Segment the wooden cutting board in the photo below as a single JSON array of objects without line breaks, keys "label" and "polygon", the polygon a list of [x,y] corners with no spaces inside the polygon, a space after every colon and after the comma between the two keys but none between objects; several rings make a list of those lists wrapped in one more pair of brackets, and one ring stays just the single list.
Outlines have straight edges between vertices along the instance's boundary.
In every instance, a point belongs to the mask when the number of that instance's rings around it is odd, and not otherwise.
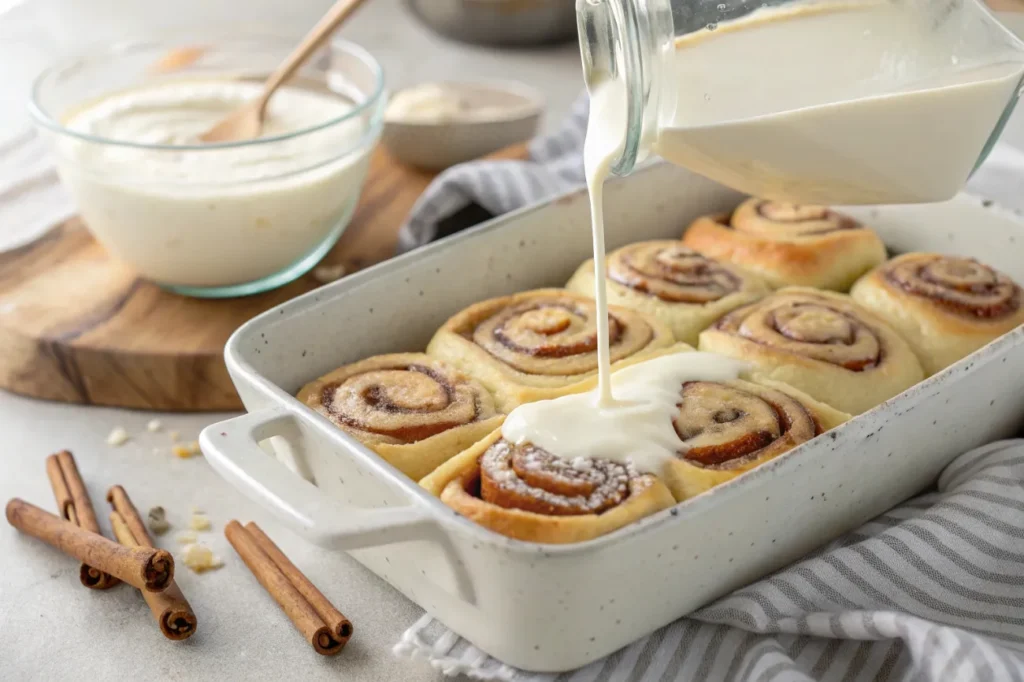
[{"label": "wooden cutting board", "polygon": [[[76,403],[174,411],[236,410],[242,407],[223,362],[223,347],[230,334],[245,321],[278,304],[322,285],[309,274],[275,291],[244,298],[217,300],[192,299],[171,294],[137,277],[130,269],[109,257],[76,218],[60,225],[35,243],[0,255],[0,387],[27,396]],[[351,224],[323,264],[344,264],[349,273],[389,258],[394,252],[398,232],[411,207],[436,174],[402,166],[379,147],[372,159],[368,178]],[[497,152],[493,158],[524,158],[524,145]]]}]

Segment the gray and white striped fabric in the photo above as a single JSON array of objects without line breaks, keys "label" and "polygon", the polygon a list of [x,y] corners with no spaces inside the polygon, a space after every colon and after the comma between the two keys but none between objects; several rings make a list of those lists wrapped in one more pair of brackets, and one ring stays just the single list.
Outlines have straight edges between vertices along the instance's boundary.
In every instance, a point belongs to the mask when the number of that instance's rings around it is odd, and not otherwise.
[{"label": "gray and white striped fabric", "polygon": [[478,161],[453,167],[440,174],[417,201],[399,235],[399,253],[430,243],[437,235],[438,221],[454,214],[471,203],[477,203],[494,216],[556,196],[585,183],[581,153],[590,101],[583,94],[574,105],[570,114],[554,135],[537,138],[529,144],[529,161]]},{"label": "gray and white striped fabric", "polygon": [[633,682],[703,681],[854,682],[909,680],[916,682],[1024,681],[1024,439],[996,442],[961,455],[940,476],[936,490],[911,500],[791,566],[718,601],[585,668],[558,676],[522,672],[494,660],[426,615],[410,628],[395,649],[398,655],[427,658],[434,667],[450,675],[464,674],[476,679],[527,682]]}]

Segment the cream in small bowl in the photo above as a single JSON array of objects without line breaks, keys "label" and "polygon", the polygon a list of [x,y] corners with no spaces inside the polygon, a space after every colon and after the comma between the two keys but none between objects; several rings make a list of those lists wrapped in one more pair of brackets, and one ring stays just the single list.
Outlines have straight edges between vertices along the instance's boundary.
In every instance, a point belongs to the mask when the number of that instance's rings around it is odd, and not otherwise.
[{"label": "cream in small bowl", "polygon": [[386,110],[383,143],[394,158],[406,164],[430,170],[442,170],[456,164],[479,158],[508,146],[527,140],[536,133],[544,107],[543,97],[538,91],[521,83],[506,81],[487,81],[476,83],[442,82],[422,84],[395,92]]},{"label": "cream in small bowl", "polygon": [[197,137],[232,110],[259,95],[262,77],[292,44],[290,40],[231,41],[204,50],[199,60],[171,74],[152,68],[171,46],[152,43],[122,47],[55,67],[39,77],[32,106],[38,122],[52,139],[59,175],[72,194],[88,228],[110,253],[135,268],[142,276],[177,292],[199,296],[228,296],[259,292],[292,280],[311,268],[333,245],[349,221],[367,173],[370,153],[380,133],[383,88],[379,66],[357,46],[336,41],[329,61],[310,68],[272,97],[260,139],[212,145],[201,143]]}]

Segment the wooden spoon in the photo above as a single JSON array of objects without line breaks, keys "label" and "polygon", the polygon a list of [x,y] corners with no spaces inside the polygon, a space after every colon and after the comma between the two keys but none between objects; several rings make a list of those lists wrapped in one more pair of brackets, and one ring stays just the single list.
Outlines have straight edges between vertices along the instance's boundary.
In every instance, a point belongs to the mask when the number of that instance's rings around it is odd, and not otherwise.
[{"label": "wooden spoon", "polygon": [[252,139],[258,137],[262,129],[268,102],[273,93],[294,74],[324,41],[364,0],[338,0],[279,67],[269,76],[259,97],[232,112],[199,137],[203,142],[216,143]]}]

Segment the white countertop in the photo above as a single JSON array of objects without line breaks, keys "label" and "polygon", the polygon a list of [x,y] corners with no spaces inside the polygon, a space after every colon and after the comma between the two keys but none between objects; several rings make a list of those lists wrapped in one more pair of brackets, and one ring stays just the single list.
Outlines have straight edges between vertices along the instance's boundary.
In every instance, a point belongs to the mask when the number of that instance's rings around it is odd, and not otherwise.
[{"label": "white countertop", "polygon": [[[199,618],[196,635],[182,643],[170,642],[162,636],[138,592],[123,585],[106,592],[90,591],[79,584],[77,562],[4,524],[0,529],[0,678],[14,680],[125,679],[139,670],[149,679],[210,680],[255,679],[435,680],[441,677],[424,663],[396,659],[389,651],[403,630],[421,615],[418,608],[346,556],[325,553],[289,533],[222,480],[200,456],[182,461],[171,454],[169,430],[179,430],[185,439],[194,439],[200,428],[224,415],[171,416],[32,401],[0,392],[0,420],[6,433],[0,495],[3,502],[16,495],[52,511],[56,508],[43,465],[47,454],[67,447],[73,451],[103,527],[110,509],[104,498],[108,486],[122,483],[143,515],[150,506],[163,505],[175,529],[156,541],[177,555],[176,533],[186,529],[192,505],[205,510],[215,528],[198,536],[225,561],[225,567],[198,576],[178,561],[177,580]],[[232,518],[257,521],[303,572],[354,622],[355,635],[341,655],[328,659],[315,654],[249,572],[222,535],[223,525]],[[106,444],[105,438],[113,426],[124,426],[134,438],[117,449]],[[163,432],[147,433],[145,423],[156,415],[166,426]]]},{"label": "white countertop", "polygon": [[[109,507],[103,498],[109,485],[123,484],[142,513],[151,506],[163,505],[176,529],[157,541],[175,553],[174,531],[184,529],[192,505],[204,509],[214,523],[214,532],[199,534],[226,563],[220,570],[196,576],[179,562],[178,581],[200,620],[196,635],[182,644],[164,640],[139,594],[123,585],[107,592],[93,592],[79,585],[77,563],[33,538],[22,536],[4,523],[0,531],[0,679],[122,679],[142,673],[147,679],[231,680],[238,679],[343,679],[347,682],[397,680],[408,682],[442,679],[425,663],[396,659],[389,651],[404,629],[418,619],[421,610],[349,558],[325,553],[292,535],[219,478],[201,457],[181,461],[171,454],[169,430],[179,430],[185,440],[195,439],[202,427],[227,415],[162,415],[34,401],[0,392],[0,420],[5,434],[0,479],[0,502],[16,495],[47,509],[55,509],[44,467],[45,456],[64,447],[73,451],[104,528]],[[529,82],[547,94],[549,105],[548,127],[556,124],[581,89],[578,49],[574,45],[534,50],[499,51],[456,44],[430,34],[409,16],[398,0],[372,0],[342,32],[371,50],[384,65],[390,88],[438,78],[512,78]],[[256,520],[308,576],[354,622],[355,636],[338,657],[326,658],[316,655],[236,556],[221,532],[229,519]],[[295,24],[297,12],[316,17],[329,0],[297,0],[287,20]],[[118,449],[107,445],[104,439],[114,426],[124,426],[134,438]],[[126,11],[126,4],[115,0],[77,0],[68,7],[91,6]],[[146,433],[145,423],[155,417],[165,424],[163,433]],[[56,35],[85,19],[65,16],[66,25],[49,25]],[[160,11],[196,4],[194,0],[152,6]],[[259,2],[252,3],[270,17],[274,3]],[[0,40],[0,63],[7,61],[6,46]],[[120,16],[116,21],[140,23],[144,19]],[[132,0],[137,11],[143,0]]]}]

